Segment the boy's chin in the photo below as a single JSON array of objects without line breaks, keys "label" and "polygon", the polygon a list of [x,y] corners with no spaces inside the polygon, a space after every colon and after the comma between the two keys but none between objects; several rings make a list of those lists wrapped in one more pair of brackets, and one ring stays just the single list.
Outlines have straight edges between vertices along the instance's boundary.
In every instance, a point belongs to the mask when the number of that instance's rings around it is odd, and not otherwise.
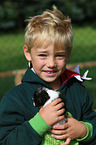
[{"label": "boy's chin", "polygon": [[51,83],[56,81],[58,79],[54,77],[55,78],[49,77],[47,78],[41,78],[48,83]]}]

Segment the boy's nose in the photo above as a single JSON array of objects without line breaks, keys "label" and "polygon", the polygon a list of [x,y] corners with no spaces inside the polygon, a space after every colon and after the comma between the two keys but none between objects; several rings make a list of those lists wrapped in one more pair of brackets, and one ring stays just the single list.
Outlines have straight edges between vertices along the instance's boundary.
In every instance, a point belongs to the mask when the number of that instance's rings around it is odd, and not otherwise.
[{"label": "boy's nose", "polygon": [[49,58],[47,61],[47,67],[52,68],[56,67],[56,62],[54,58]]}]

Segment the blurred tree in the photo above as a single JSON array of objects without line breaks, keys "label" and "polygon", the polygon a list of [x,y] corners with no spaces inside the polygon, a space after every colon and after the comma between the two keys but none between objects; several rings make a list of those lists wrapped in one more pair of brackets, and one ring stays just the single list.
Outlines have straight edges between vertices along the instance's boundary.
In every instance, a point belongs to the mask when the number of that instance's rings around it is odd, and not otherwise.
[{"label": "blurred tree", "polygon": [[96,1],[94,0],[77,0],[79,1],[75,0],[71,1],[72,0],[63,0],[64,4],[66,8],[67,14],[71,16],[72,20],[76,22],[79,21],[79,22],[82,21],[86,21],[87,19],[87,22],[91,20],[89,19],[93,20],[96,20],[95,13],[96,15]]},{"label": "blurred tree", "polygon": [[76,23],[77,22],[87,21],[87,22],[91,20],[91,21],[94,20],[95,22],[96,18],[96,15],[95,17],[96,11],[96,4],[95,0],[72,0],[58,0],[60,1],[54,0],[0,0],[0,26],[4,26],[4,24],[7,28],[9,23],[10,27],[13,23],[14,27],[22,28],[26,25],[25,24],[24,20],[28,18],[29,16],[33,16],[41,13],[46,9],[51,9],[53,4],[55,4],[65,15],[69,15],[72,19],[72,21]]}]

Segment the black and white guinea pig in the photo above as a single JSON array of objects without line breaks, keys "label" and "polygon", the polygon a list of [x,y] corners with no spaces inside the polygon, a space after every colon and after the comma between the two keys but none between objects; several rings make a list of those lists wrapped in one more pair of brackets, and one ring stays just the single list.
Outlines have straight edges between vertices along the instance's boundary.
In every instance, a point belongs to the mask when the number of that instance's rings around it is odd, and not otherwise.
[{"label": "black and white guinea pig", "polygon": [[40,107],[43,106],[44,107],[50,103],[54,100],[60,97],[61,95],[62,94],[58,91],[51,90],[44,87],[41,87],[37,89],[34,94],[33,101],[34,99],[34,104],[36,107]]},{"label": "black and white guinea pig", "polygon": [[[37,89],[34,94],[33,98],[34,102],[34,106],[38,107],[39,108],[44,107],[50,103],[54,100],[60,97],[60,99],[62,95],[59,91],[55,91],[44,87],[41,87]],[[59,124],[64,124],[66,122],[67,114],[65,110],[64,116],[65,114],[65,119],[64,120],[59,122]]]}]

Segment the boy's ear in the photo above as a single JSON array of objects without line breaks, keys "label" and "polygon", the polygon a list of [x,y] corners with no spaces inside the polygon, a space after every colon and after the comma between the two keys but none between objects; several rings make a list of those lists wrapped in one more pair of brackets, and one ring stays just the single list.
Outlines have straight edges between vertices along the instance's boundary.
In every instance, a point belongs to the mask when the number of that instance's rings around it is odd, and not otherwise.
[{"label": "boy's ear", "polygon": [[28,45],[24,45],[23,50],[24,50],[24,54],[25,56],[28,61],[31,61],[31,56],[27,46]]}]

